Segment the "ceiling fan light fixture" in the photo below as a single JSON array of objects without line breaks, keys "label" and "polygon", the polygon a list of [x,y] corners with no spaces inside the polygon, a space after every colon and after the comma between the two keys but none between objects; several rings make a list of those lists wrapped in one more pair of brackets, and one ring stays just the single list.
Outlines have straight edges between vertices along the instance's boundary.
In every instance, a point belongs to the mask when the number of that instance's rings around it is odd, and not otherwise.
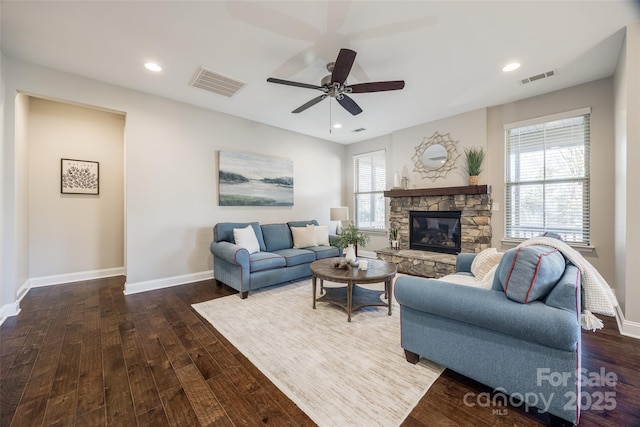
[{"label": "ceiling fan light fixture", "polygon": [[521,66],[521,64],[517,62],[513,62],[504,66],[502,69],[503,72],[509,72],[513,71],[517,69]]},{"label": "ceiling fan light fixture", "polygon": [[292,113],[299,113],[316,104],[327,97],[333,98],[346,110],[354,116],[362,113],[362,110],[354,100],[346,94],[402,90],[406,84],[403,80],[391,81],[370,82],[350,85],[346,82],[356,57],[356,52],[349,49],[341,49],[335,62],[327,64],[327,68],[332,74],[323,77],[319,86],[276,78],[271,77],[267,78],[267,82],[322,91],[323,95],[318,96],[292,111]]}]

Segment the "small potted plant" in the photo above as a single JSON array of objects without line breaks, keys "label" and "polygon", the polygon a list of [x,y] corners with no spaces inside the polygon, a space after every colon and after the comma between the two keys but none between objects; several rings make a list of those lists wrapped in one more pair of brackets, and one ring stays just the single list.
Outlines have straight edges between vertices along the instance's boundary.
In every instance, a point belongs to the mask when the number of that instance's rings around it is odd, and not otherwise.
[{"label": "small potted plant", "polygon": [[482,170],[482,165],[484,158],[485,154],[482,147],[479,149],[475,148],[465,149],[465,154],[467,166],[466,170],[469,176],[469,185],[478,185],[478,177]]},{"label": "small potted plant", "polygon": [[345,257],[351,262],[350,258],[355,258],[357,255],[357,247],[366,245],[369,241],[370,237],[362,233],[355,224],[352,223],[343,230],[342,234],[338,236],[336,243],[338,247],[345,249]]},{"label": "small potted plant", "polygon": [[390,245],[392,250],[397,250],[399,246],[398,237],[398,229],[396,228],[391,228],[389,231]]}]

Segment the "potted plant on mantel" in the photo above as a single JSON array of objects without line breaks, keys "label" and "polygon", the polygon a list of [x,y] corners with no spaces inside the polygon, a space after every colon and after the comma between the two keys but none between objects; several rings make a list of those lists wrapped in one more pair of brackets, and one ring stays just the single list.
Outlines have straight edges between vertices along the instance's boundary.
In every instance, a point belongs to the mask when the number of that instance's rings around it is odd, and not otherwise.
[{"label": "potted plant on mantel", "polygon": [[470,185],[478,185],[478,177],[482,170],[482,165],[484,158],[485,154],[482,147],[479,149],[475,148],[465,149],[465,154],[467,165],[466,170],[469,176],[468,180]]},{"label": "potted plant on mantel", "polygon": [[[367,244],[371,240],[369,236],[362,233],[355,224],[352,223],[343,230],[342,234],[338,236],[336,243],[338,247],[345,249],[345,257],[349,261],[355,261],[355,257],[357,256],[357,249],[358,245],[362,246]],[[349,259],[353,257],[353,260]]]}]

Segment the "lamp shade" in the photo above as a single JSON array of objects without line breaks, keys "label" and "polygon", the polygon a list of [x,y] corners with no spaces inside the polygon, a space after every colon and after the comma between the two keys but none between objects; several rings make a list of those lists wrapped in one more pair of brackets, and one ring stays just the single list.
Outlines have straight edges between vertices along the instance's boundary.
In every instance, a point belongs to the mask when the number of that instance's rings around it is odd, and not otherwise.
[{"label": "lamp shade", "polygon": [[334,208],[330,208],[330,220],[333,221],[345,221],[349,220],[349,212],[348,207],[338,207]]}]

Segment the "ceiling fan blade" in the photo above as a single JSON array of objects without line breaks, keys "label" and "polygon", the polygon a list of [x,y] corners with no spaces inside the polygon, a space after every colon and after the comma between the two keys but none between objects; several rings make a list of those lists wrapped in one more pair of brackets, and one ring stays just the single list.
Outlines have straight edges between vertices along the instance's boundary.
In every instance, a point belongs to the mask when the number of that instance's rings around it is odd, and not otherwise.
[{"label": "ceiling fan blade", "polygon": [[314,85],[303,83],[286,80],[279,79],[275,78],[269,78],[268,77],[267,82],[285,85],[305,88],[321,90],[325,89],[321,86]]},{"label": "ceiling fan blade", "polygon": [[343,48],[340,51],[336,60],[332,73],[332,77],[331,82],[337,82],[343,84],[346,80],[350,72],[356,57],[356,52],[352,50]]},{"label": "ceiling fan blade", "polygon": [[405,83],[402,79],[398,81],[393,81],[373,82],[357,84],[351,85],[346,87],[351,89],[351,93],[362,93],[373,92],[386,91],[399,90],[404,89]]},{"label": "ceiling fan blade", "polygon": [[327,95],[323,94],[309,101],[296,109],[291,112],[293,113],[299,113],[318,103],[327,97]]},{"label": "ceiling fan blade", "polygon": [[353,115],[357,115],[361,113],[363,111],[353,99],[342,93],[341,97],[336,98],[340,105]]}]

